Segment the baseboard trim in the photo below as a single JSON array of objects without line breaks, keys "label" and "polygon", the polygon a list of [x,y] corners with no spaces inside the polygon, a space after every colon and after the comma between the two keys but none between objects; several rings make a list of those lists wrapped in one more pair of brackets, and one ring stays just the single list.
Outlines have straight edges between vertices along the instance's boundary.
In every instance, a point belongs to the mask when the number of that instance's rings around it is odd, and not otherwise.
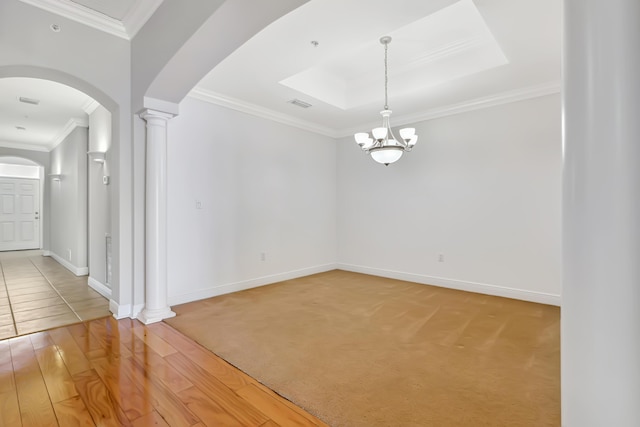
[{"label": "baseboard trim", "polygon": [[115,319],[121,319],[131,317],[131,304],[120,304],[110,298],[109,303],[109,308],[112,313]]},{"label": "baseboard trim", "polygon": [[89,276],[88,279],[88,286],[90,287],[99,293],[103,296],[108,299],[110,299],[112,293],[111,288],[110,288],[104,284],[94,278]]},{"label": "baseboard trim", "polygon": [[68,261],[51,251],[49,256],[50,256],[54,259],[60,264],[77,276],[88,275],[89,271],[88,272],[88,267],[78,267],[72,264]]},{"label": "baseboard trim", "polygon": [[42,256],[49,257],[51,257],[51,252],[48,250],[43,250]]},{"label": "baseboard trim", "polygon": [[138,318],[139,314],[141,313],[145,306],[145,305],[143,302],[142,304],[138,304],[134,305],[133,306],[131,317],[132,318]]},{"label": "baseboard trim", "polygon": [[336,268],[342,270],[401,280],[459,290],[515,299],[550,305],[561,306],[561,296],[557,295],[519,289],[483,283],[472,282],[446,278],[423,275],[369,267],[342,263],[338,263]]},{"label": "baseboard trim", "polygon": [[179,295],[170,296],[168,301],[170,306],[194,301],[257,287],[306,276],[313,274],[334,270],[338,268],[336,263],[321,265],[270,275],[260,277],[243,281],[214,286]]}]

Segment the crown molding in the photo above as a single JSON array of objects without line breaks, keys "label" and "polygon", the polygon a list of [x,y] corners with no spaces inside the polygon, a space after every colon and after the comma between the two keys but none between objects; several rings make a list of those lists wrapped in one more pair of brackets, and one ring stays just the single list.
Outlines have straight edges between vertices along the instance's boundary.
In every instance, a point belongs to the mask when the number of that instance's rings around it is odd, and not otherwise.
[{"label": "crown molding", "polygon": [[121,38],[128,40],[132,39],[161,4],[163,0],[140,0],[135,2],[122,21],[111,17],[87,7],[69,0],[19,0],[23,2],[47,11],[64,17]]},{"label": "crown molding", "polygon": [[86,7],[68,0],[20,0],[23,2],[69,19],[86,25],[113,35],[127,40],[131,40],[122,22]]},{"label": "crown molding", "polygon": [[[432,109],[413,114],[394,117],[394,127],[429,120],[500,105],[548,95],[561,92],[561,85],[559,81],[554,81],[541,84],[504,92],[459,103]],[[333,138],[339,138],[350,136],[363,129],[376,127],[380,122],[373,122],[351,128],[337,130],[322,126],[262,107],[201,88],[196,86],[187,96],[221,106],[316,133]]]},{"label": "crown molding", "polygon": [[477,46],[481,44],[481,40],[477,37],[472,37],[460,40],[456,40],[429,52],[425,55],[420,56],[411,61],[404,67],[400,68],[400,71],[404,71],[418,67],[422,67],[426,64],[437,61],[452,55],[459,53]]},{"label": "crown molding", "polygon": [[[561,92],[561,84],[557,81],[537,85],[495,94],[458,103],[436,108],[413,114],[394,117],[394,127],[425,121],[457,114],[491,107],[548,95]],[[356,127],[338,131],[339,137],[351,136],[355,133],[367,128],[372,128],[378,126],[380,122],[372,122]]]},{"label": "crown molding", "polygon": [[78,127],[88,127],[87,120],[75,118],[70,118],[61,131],[51,142],[48,146],[48,149],[45,151],[50,151],[54,149],[70,134]]},{"label": "crown molding", "polygon": [[130,39],[132,39],[150,18],[162,3],[164,0],[139,0],[133,3],[131,8],[127,13],[122,22]]},{"label": "crown molding", "polygon": [[0,140],[0,147],[7,148],[25,150],[32,151],[47,152],[51,151],[47,147],[40,145],[30,143],[18,142],[8,141],[4,141]]},{"label": "crown molding", "polygon": [[250,103],[216,93],[196,86],[187,96],[200,100],[259,117],[315,133],[333,138],[337,137],[336,130],[321,126],[307,121],[301,120],[289,115],[285,114]]}]

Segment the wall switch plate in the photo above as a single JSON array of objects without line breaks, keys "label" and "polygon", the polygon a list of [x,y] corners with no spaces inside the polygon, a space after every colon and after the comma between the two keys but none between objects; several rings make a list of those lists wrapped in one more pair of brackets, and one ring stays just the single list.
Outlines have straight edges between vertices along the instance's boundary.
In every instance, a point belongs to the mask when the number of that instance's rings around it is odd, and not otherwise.
[{"label": "wall switch plate", "polygon": [[109,183],[109,176],[104,176],[102,177],[103,183],[104,185],[108,185]]},{"label": "wall switch plate", "polygon": [[200,200],[196,200],[195,202],[196,206],[196,209],[200,209],[204,208],[202,206],[202,202]]}]

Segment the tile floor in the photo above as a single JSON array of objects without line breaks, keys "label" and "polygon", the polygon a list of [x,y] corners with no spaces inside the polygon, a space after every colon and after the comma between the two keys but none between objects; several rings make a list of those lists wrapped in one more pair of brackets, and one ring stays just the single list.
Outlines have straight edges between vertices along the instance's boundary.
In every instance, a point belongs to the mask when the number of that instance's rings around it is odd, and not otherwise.
[{"label": "tile floor", "polygon": [[108,300],[87,286],[87,276],[76,276],[52,258],[42,256],[40,251],[0,252],[0,339],[21,335],[110,315],[108,308]]}]

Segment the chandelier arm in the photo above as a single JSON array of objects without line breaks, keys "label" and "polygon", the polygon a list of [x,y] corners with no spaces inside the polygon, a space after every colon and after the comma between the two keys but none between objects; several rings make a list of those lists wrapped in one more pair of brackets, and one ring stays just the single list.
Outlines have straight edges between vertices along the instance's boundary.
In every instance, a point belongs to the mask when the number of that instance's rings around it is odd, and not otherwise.
[{"label": "chandelier arm", "polygon": [[[408,145],[401,137],[400,139],[396,138],[391,129],[391,127],[388,127],[387,140],[392,139],[396,141],[399,145],[405,149],[409,146]],[[392,137],[390,138],[389,139],[389,134]]]},{"label": "chandelier arm", "polygon": [[379,140],[374,139],[372,144],[369,146],[365,148],[364,146],[363,149],[363,150],[368,153],[372,148],[374,148],[382,146],[382,142],[377,141]]}]

